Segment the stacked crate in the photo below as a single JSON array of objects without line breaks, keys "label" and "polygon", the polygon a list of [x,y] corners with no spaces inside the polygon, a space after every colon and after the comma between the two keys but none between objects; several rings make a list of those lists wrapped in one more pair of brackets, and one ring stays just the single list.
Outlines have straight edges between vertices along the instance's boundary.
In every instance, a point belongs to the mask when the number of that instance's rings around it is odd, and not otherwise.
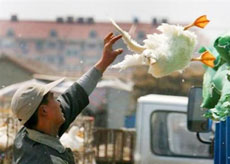
[{"label": "stacked crate", "polygon": [[87,117],[83,116],[85,117],[79,117],[73,124],[81,129],[83,129],[82,133],[84,141],[84,143],[83,150],[75,151],[73,152],[75,157],[75,162],[79,164],[94,164],[95,162],[95,150],[94,152],[92,141],[93,143],[93,137],[94,119],[91,117]]}]

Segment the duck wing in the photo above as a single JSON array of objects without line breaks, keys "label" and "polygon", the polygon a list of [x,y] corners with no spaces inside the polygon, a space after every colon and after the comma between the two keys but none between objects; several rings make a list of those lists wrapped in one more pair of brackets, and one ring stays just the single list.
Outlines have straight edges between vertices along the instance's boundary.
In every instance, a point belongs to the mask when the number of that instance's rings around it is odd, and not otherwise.
[{"label": "duck wing", "polygon": [[143,55],[135,54],[133,55],[126,55],[123,61],[119,63],[112,66],[111,68],[120,68],[122,70],[126,69],[126,68],[134,66],[146,65],[148,64],[144,61],[146,60],[144,56]]},{"label": "duck wing", "polygon": [[122,34],[122,38],[127,46],[129,50],[130,50],[139,54],[141,54],[146,48],[143,46],[142,46],[136,42],[136,41],[132,39],[128,32],[127,32],[123,30],[116,24],[114,20],[111,19],[111,21],[114,27]]}]

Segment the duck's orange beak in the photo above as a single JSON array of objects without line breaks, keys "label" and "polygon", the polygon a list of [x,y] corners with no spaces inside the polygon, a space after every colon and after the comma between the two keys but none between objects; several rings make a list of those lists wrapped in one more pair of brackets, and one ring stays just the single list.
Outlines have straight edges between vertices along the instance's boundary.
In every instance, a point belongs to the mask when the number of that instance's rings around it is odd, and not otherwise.
[{"label": "duck's orange beak", "polygon": [[200,28],[204,28],[210,21],[207,19],[206,15],[204,15],[199,17],[198,17],[193,23],[184,27],[184,30],[186,30],[194,26],[196,26]]},{"label": "duck's orange beak", "polygon": [[192,58],[191,61],[200,61],[204,64],[212,68],[213,68],[215,64],[214,63],[214,62],[216,58],[214,55],[213,55],[208,51],[204,51],[206,52],[202,53],[200,57],[196,58]]}]

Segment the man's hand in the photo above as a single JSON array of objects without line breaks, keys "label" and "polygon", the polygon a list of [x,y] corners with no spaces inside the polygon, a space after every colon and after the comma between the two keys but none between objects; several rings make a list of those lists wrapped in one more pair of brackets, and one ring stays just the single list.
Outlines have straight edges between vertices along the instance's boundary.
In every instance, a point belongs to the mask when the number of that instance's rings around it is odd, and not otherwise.
[{"label": "man's hand", "polygon": [[120,49],[113,50],[112,47],[114,43],[122,37],[121,35],[115,36],[114,37],[113,33],[111,33],[107,35],[104,39],[104,46],[102,58],[95,64],[96,69],[100,70],[103,73],[110,64],[115,60],[117,56],[123,52],[123,50],[119,48]]}]

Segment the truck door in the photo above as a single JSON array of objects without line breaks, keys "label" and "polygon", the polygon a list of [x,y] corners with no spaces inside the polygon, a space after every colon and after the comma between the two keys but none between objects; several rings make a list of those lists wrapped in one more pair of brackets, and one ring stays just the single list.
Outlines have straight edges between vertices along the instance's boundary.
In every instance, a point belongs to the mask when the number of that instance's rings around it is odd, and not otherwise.
[{"label": "truck door", "polygon": [[213,163],[209,151],[209,145],[204,144],[198,141],[195,133],[191,132],[187,130],[187,117],[186,113],[182,112],[177,112],[169,111],[159,110],[153,112],[150,117],[150,145],[152,160],[144,162],[145,164],[149,163],[164,164],[192,164],[196,163],[209,164]]}]

